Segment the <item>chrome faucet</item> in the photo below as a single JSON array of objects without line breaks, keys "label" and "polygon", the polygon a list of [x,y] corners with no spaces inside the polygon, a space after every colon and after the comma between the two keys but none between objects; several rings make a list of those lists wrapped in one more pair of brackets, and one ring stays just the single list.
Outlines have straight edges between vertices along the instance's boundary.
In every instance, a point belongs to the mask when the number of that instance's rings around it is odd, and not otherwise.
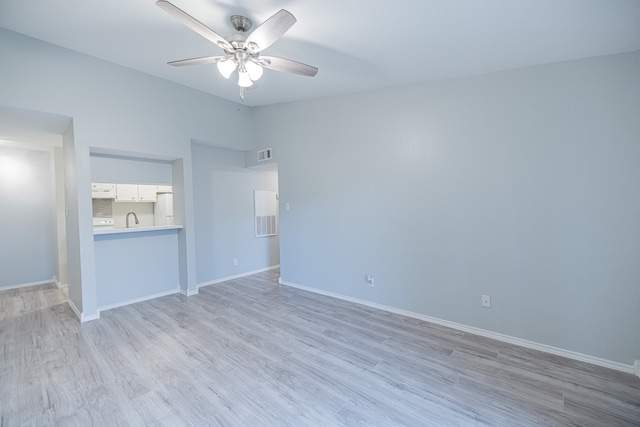
[{"label": "chrome faucet", "polygon": [[135,224],[139,224],[139,221],[137,216],[135,212],[128,212],[126,218],[126,228],[130,228],[129,219],[130,215],[134,215],[133,216],[135,220]]}]

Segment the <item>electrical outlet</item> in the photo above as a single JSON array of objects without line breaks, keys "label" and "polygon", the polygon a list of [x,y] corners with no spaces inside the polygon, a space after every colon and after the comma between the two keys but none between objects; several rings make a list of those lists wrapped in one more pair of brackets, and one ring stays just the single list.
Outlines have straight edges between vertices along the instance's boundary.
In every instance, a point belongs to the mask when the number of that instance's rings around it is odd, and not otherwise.
[{"label": "electrical outlet", "polygon": [[235,258],[233,260],[233,265],[236,266],[238,265],[238,260],[239,259]]},{"label": "electrical outlet", "polygon": [[374,287],[374,279],[372,275],[367,275],[366,278],[370,287]]},{"label": "electrical outlet", "polygon": [[484,307],[491,307],[491,297],[488,295],[482,295],[481,298],[481,305]]}]

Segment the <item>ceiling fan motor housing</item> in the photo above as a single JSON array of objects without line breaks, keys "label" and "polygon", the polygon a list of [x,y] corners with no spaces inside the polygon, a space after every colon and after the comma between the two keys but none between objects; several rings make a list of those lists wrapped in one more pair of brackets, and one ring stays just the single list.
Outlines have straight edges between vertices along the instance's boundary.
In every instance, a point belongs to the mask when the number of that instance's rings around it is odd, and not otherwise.
[{"label": "ceiling fan motor housing", "polygon": [[240,15],[232,15],[230,18],[232,25],[238,32],[245,33],[252,27],[252,21],[248,18],[244,16]]}]

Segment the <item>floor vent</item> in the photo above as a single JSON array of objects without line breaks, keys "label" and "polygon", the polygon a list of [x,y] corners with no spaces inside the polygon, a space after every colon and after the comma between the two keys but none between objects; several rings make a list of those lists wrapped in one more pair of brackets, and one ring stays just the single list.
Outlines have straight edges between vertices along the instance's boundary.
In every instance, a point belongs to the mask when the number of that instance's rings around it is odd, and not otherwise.
[{"label": "floor vent", "polygon": [[272,150],[273,149],[269,148],[267,149],[261,150],[257,152],[257,157],[259,162],[268,160],[272,159]]}]

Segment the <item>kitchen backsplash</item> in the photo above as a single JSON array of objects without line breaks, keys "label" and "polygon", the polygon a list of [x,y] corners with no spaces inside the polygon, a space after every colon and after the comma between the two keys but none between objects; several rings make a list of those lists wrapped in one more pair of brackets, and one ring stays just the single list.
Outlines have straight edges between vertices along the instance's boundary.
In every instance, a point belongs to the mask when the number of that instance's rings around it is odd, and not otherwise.
[{"label": "kitchen backsplash", "polygon": [[154,203],[138,202],[115,202],[111,199],[92,199],[93,218],[113,218],[114,222],[115,228],[126,228],[126,217],[129,212],[135,212],[140,223],[135,225],[133,216],[130,221],[132,226],[154,226]]},{"label": "kitchen backsplash", "polygon": [[130,225],[132,226],[147,227],[155,225],[154,218],[154,203],[138,202],[118,202],[113,204],[113,216],[115,228],[126,228],[126,217],[129,212],[135,212],[140,224],[134,224],[134,220],[133,215],[130,219]]}]

